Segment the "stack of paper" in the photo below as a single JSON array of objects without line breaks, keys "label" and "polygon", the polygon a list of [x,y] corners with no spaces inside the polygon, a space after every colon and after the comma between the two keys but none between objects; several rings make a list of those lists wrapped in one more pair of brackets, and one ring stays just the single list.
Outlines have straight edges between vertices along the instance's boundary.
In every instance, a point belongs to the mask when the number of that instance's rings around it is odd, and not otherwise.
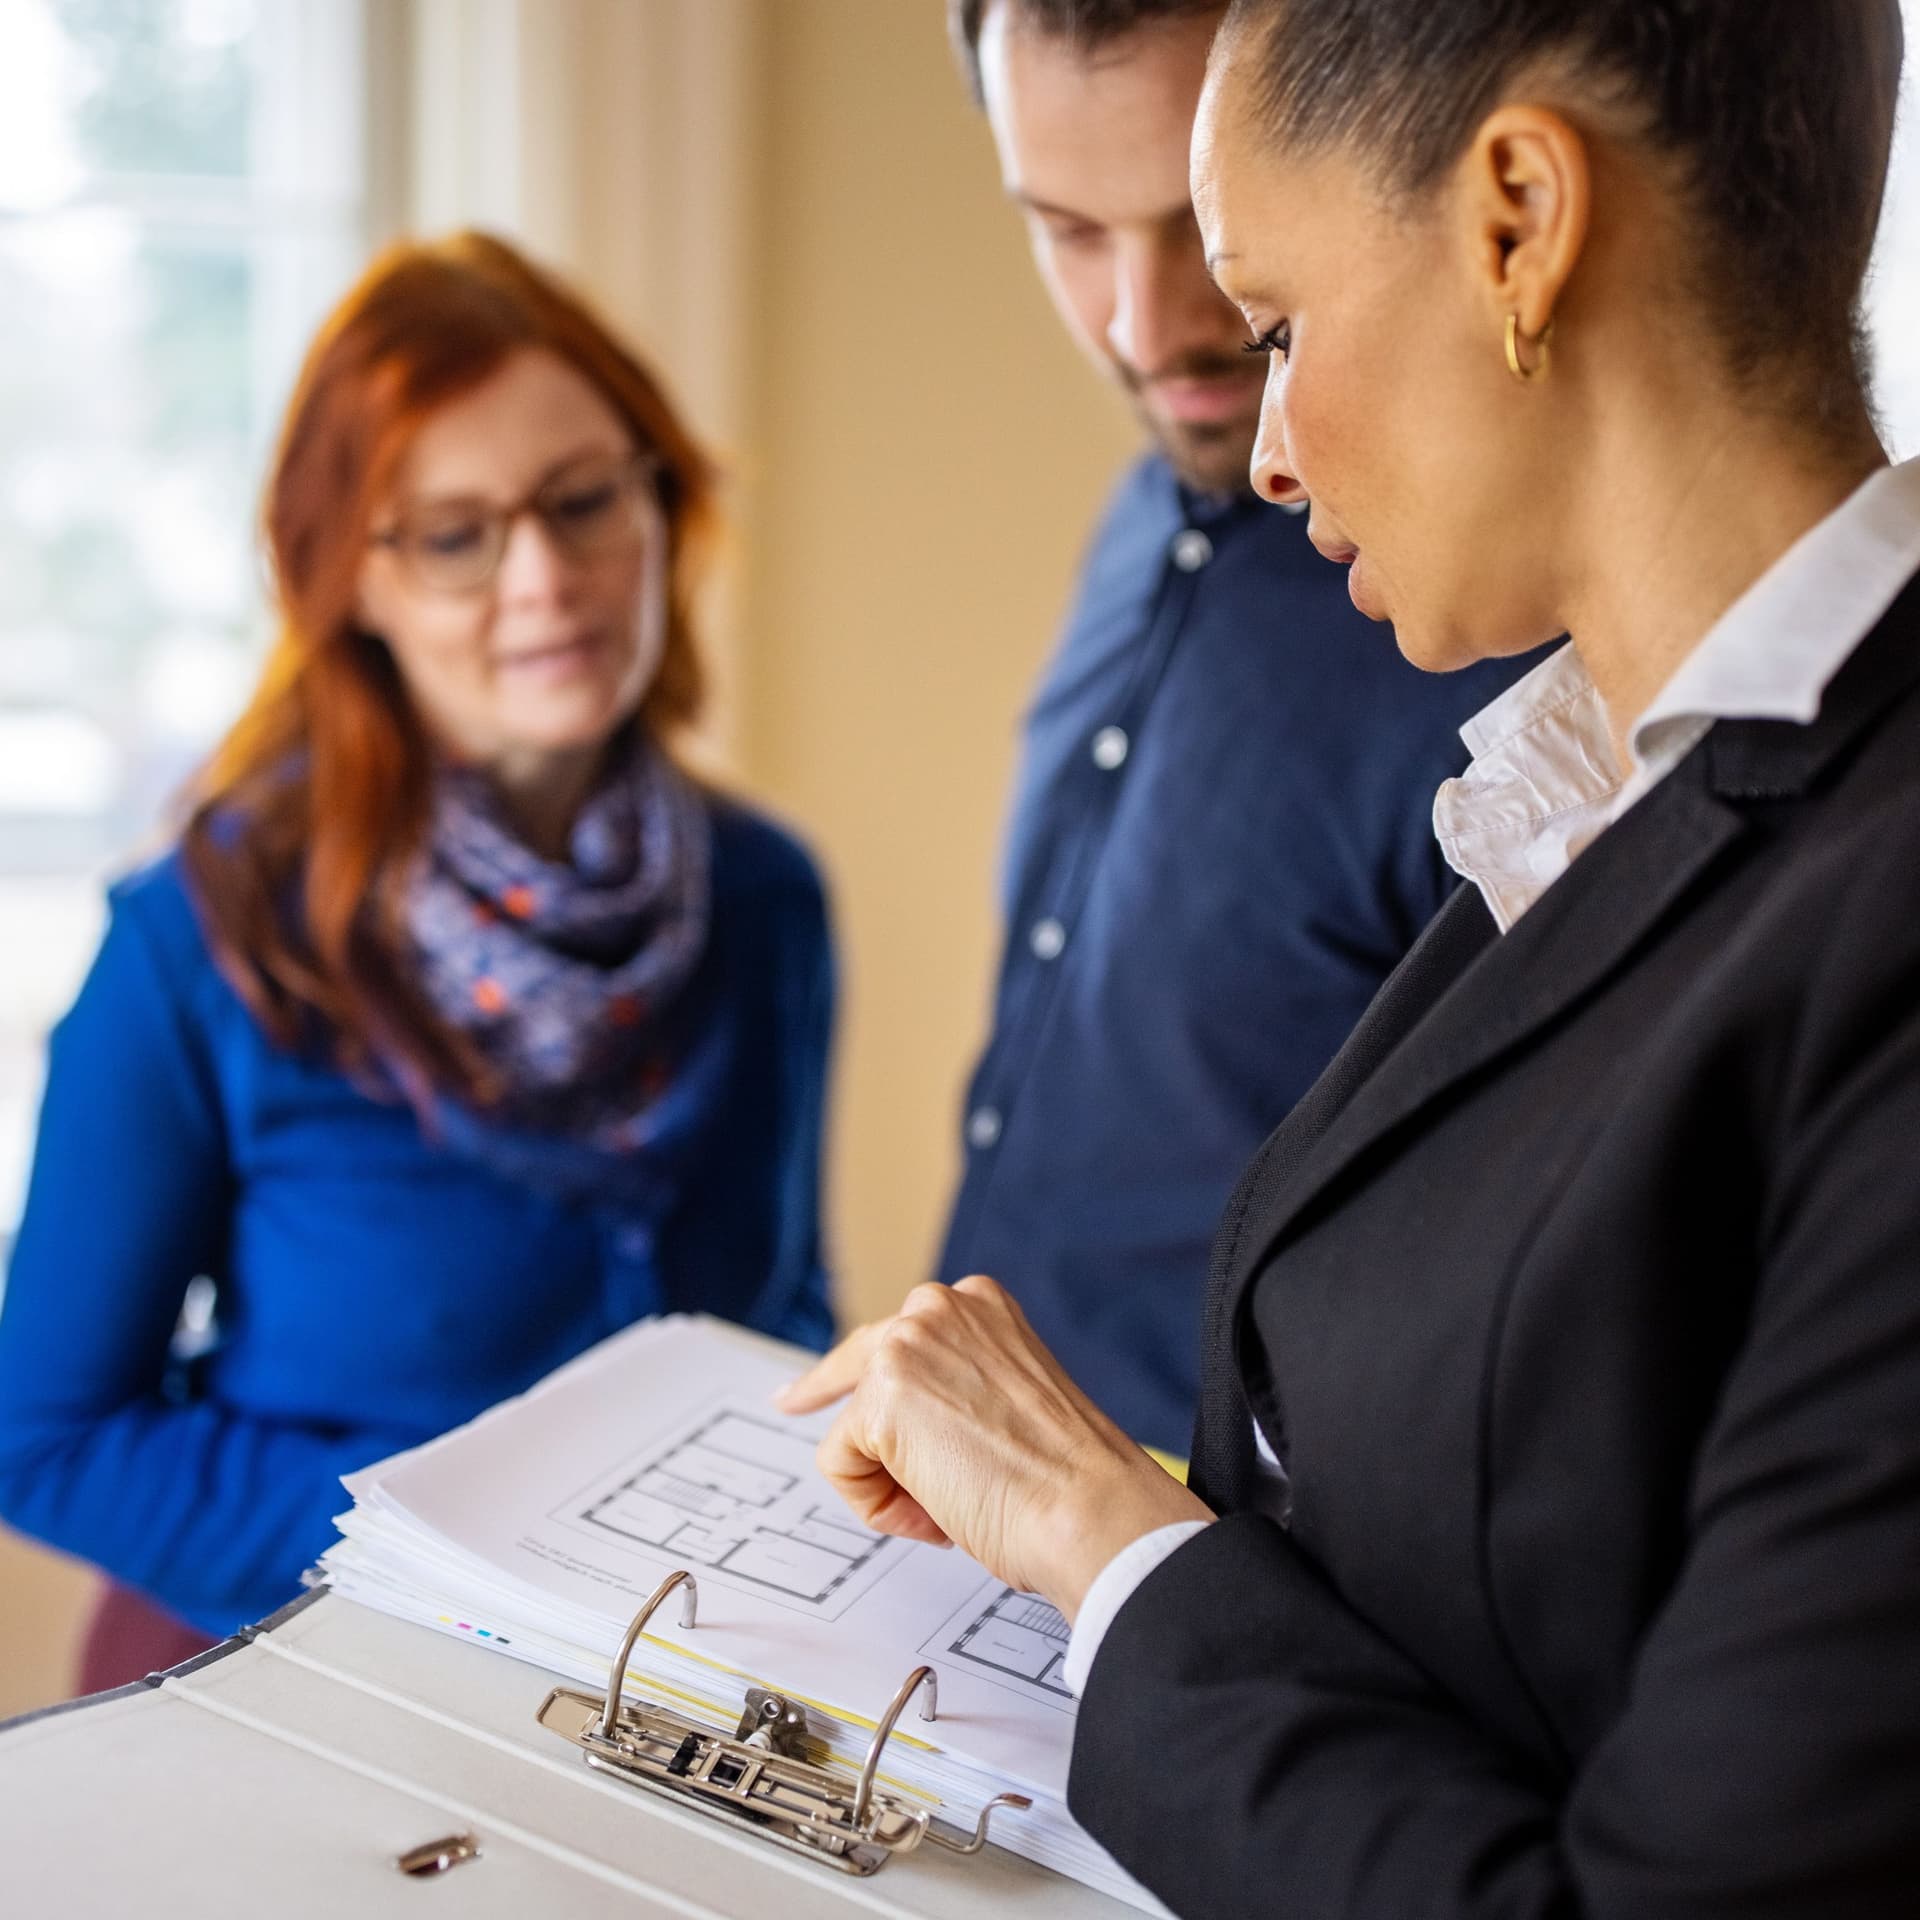
[{"label": "stack of paper", "polygon": [[668,1571],[687,1567],[699,1584],[696,1625],[682,1629],[678,1595],[656,1613],[630,1664],[628,1691],[732,1732],[749,1686],[764,1685],[807,1704],[812,1733],[856,1771],[879,1718],[907,1673],[925,1663],[938,1673],[938,1718],[929,1725],[910,1707],[886,1749],[882,1778],[968,1831],[987,1801],[1009,1789],[1032,1797],[1031,1811],[994,1814],[995,1842],[1152,1911],[1158,1907],[1069,1817],[1063,1800],[1076,1704],[1061,1678],[1067,1627],[1047,1603],[1012,1590],[956,1551],[914,1545],[865,1530],[813,1468],[814,1446],[832,1415],[785,1418],[769,1399],[810,1357],[709,1320],[675,1317],[630,1329],[462,1429],[347,1479],[354,1504],[318,1576],[355,1601],[503,1651],[601,1693],[630,1617]]}]

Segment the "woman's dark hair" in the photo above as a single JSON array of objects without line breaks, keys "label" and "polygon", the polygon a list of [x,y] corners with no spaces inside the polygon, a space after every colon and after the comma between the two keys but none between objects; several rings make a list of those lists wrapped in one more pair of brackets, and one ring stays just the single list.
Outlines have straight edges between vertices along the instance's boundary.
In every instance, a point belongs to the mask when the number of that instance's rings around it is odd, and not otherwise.
[{"label": "woman's dark hair", "polygon": [[948,0],[949,31],[976,104],[983,98],[978,46],[985,18],[992,4],[1007,4],[1023,24],[1091,53],[1149,23],[1170,18],[1220,12],[1227,0]]},{"label": "woman's dark hair", "polygon": [[1856,419],[1870,367],[1860,305],[1884,193],[1904,42],[1898,0],[1233,0],[1221,42],[1247,68],[1254,106],[1293,154],[1344,147],[1374,166],[1391,192],[1411,196],[1438,182],[1509,88],[1525,75],[1637,115],[1644,138],[1677,164],[1706,232],[1697,291],[1737,381],[1750,385],[1791,373],[1790,401],[1836,429]]}]

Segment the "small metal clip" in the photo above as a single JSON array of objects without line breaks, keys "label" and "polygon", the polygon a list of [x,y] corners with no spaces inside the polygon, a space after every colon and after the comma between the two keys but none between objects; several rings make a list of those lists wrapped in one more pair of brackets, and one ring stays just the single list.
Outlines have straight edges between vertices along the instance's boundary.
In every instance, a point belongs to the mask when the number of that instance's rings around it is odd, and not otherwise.
[{"label": "small metal clip", "polygon": [[480,1849],[478,1839],[468,1832],[429,1841],[398,1856],[395,1863],[398,1870],[411,1877],[431,1877],[445,1872],[456,1866],[479,1857]]},{"label": "small metal clip", "polygon": [[743,1712],[733,1737],[744,1744],[794,1758],[804,1758],[809,1726],[804,1709],[782,1695],[765,1688],[756,1687],[748,1689]]}]

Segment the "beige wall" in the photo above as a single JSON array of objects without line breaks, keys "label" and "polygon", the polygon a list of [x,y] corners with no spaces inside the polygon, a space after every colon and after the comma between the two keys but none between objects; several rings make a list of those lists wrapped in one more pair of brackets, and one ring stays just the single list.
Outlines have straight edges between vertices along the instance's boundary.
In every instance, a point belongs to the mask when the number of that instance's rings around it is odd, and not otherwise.
[{"label": "beige wall", "polygon": [[[483,19],[516,36],[521,54],[480,86],[574,100],[518,176],[481,183],[498,203],[462,204],[442,179],[424,183],[420,225],[486,216],[567,265],[666,359],[734,467],[741,535],[727,640],[730,738],[743,783],[798,824],[822,858],[834,892],[845,978],[832,1145],[832,1206],[843,1315],[881,1313],[928,1270],[957,1163],[957,1098],[985,1016],[994,941],[993,864],[1021,705],[1046,655],[1091,512],[1133,442],[1123,408],[1081,366],[1048,314],[998,186],[988,140],[950,64],[939,0],[489,0],[480,8],[426,0],[423,31],[471,31]],[[0,1717],[65,1692],[85,1576],[0,1534]],[[621,67],[650,60],[675,66],[650,92],[706,133],[734,184],[679,178],[655,141],[625,136],[605,158]],[[744,346],[714,336],[714,297],[737,285]],[[568,179],[594,183],[562,230],[539,213]],[[642,221],[679,265],[646,272],[627,226]],[[662,217],[661,197],[697,200],[711,233]],[[674,90],[712,68],[711,112],[692,112]],[[606,169],[634,171],[626,197]],[[557,136],[594,148],[556,153]]]},{"label": "beige wall", "polygon": [[939,0],[769,0],[766,47],[769,77],[747,465],[751,510],[745,628],[740,645],[740,756],[752,782],[806,830],[831,871],[846,975],[835,1106],[833,1199],[843,1315],[859,1319],[887,1309],[928,1270],[958,1159],[957,1099],[990,992],[993,865],[1021,707],[1047,652],[1089,518],[1131,441],[1123,407],[1083,368],[1043,302],[1016,218],[1002,202],[989,142],[948,57]]},{"label": "beige wall", "polygon": [[0,1527],[0,1721],[65,1696],[71,1690],[86,1602],[94,1587],[93,1576],[77,1564],[46,1552]]}]

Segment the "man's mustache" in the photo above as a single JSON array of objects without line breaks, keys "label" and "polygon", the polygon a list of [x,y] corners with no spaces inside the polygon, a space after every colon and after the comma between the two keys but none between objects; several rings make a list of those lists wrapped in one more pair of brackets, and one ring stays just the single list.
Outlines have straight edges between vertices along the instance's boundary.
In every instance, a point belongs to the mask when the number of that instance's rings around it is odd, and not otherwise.
[{"label": "man's mustache", "polygon": [[1251,385],[1252,379],[1248,360],[1237,354],[1206,353],[1189,355],[1147,374],[1122,362],[1120,370],[1124,384],[1135,394],[1146,393],[1154,387],[1170,381],[1243,381]]}]

